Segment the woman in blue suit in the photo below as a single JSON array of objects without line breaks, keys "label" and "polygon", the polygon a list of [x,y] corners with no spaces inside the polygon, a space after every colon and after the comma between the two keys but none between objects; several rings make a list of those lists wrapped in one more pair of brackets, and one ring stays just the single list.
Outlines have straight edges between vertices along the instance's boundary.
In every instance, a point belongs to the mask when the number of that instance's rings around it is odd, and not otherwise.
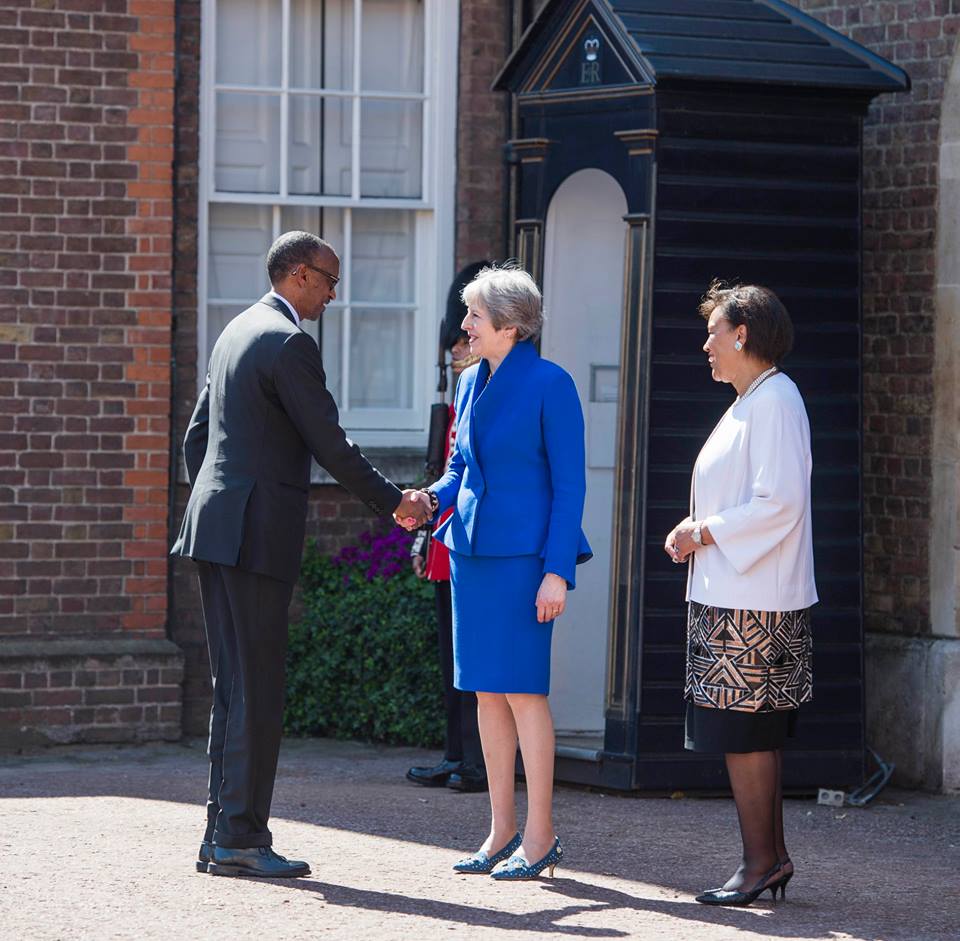
[{"label": "woman in blue suit", "polygon": [[[434,535],[450,549],[456,688],[477,692],[479,725],[488,775],[492,815],[491,832],[477,853],[453,867],[460,872],[489,873],[499,880],[529,879],[546,869],[551,873],[563,854],[552,823],[554,732],[548,701],[552,626],[565,607],[566,592],[574,587],[576,564],[591,557],[581,526],[585,492],[584,421],[575,383],[561,367],[540,357],[535,344],[542,327],[541,295],[530,274],[515,268],[485,268],[462,292],[468,311],[462,325],[480,362],[462,373],[456,393],[457,436],[449,471],[425,493],[437,513],[453,507],[451,518]],[[528,810],[522,841],[517,829],[514,795],[514,771],[518,738],[527,782]]]}]

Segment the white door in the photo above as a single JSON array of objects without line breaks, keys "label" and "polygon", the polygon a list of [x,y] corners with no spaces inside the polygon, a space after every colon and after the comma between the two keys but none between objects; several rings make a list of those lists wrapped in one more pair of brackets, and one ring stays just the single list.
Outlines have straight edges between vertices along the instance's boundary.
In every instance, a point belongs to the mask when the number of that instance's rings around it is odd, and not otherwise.
[{"label": "white door", "polygon": [[541,348],[544,357],[564,367],[574,377],[583,406],[586,425],[587,487],[583,526],[595,557],[577,568],[577,589],[568,594],[567,610],[554,627],[550,701],[558,735],[592,738],[603,735],[607,646],[609,632],[612,532],[622,305],[627,202],[619,184],[609,175],[594,168],[573,173],[555,192],[548,210],[545,235],[544,294],[545,324]]}]

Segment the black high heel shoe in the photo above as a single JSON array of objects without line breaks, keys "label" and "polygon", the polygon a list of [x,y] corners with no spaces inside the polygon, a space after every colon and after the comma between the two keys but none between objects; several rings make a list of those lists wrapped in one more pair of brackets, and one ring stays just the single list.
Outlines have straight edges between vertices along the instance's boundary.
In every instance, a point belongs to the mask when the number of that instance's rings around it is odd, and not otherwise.
[{"label": "black high heel shoe", "polygon": [[735,890],[728,890],[721,888],[710,890],[696,897],[697,902],[709,905],[746,906],[751,904],[765,891],[770,890],[776,899],[776,889],[785,886],[785,882],[789,881],[790,875],[786,876],[774,883],[769,882],[782,869],[779,860],[756,884],[752,889],[746,892]]},{"label": "black high heel shoe", "polygon": [[[791,871],[785,873],[770,887],[775,901],[777,897],[777,891],[779,890],[782,898],[785,900],[785,895],[786,885],[794,875],[795,869],[791,869]],[[788,856],[787,858],[779,861],[779,867],[781,870],[788,865],[794,865]]]}]

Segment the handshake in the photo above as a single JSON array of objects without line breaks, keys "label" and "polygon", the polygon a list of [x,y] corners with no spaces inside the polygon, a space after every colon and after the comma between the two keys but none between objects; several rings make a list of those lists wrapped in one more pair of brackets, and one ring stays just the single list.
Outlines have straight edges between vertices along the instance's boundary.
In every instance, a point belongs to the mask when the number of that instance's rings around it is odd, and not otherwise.
[{"label": "handshake", "polygon": [[428,523],[434,517],[436,497],[424,490],[407,489],[403,491],[402,499],[393,513],[393,519],[409,532]]}]

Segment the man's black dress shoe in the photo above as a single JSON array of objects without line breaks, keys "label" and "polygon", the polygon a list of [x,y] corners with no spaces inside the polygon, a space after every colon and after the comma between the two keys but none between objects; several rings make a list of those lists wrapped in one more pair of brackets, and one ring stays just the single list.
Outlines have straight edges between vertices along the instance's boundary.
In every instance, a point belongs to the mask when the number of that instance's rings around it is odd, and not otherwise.
[{"label": "man's black dress shoe", "polygon": [[197,872],[206,873],[208,870],[208,864],[212,861],[213,855],[213,843],[204,840],[201,844],[196,865]]},{"label": "man's black dress shoe", "polygon": [[459,771],[451,774],[447,781],[447,787],[462,792],[480,792],[488,790],[487,778],[484,771],[471,765],[463,765]]},{"label": "man's black dress shoe", "polygon": [[207,870],[211,874],[223,876],[237,876],[267,878],[293,878],[310,874],[310,866],[304,861],[290,861],[276,853],[270,847],[230,848],[214,845],[212,858]]},{"label": "man's black dress shoe", "polygon": [[406,774],[407,779],[418,784],[429,787],[441,787],[446,785],[451,774],[459,771],[463,766],[461,761],[442,760],[438,765],[431,767],[411,767]]}]

